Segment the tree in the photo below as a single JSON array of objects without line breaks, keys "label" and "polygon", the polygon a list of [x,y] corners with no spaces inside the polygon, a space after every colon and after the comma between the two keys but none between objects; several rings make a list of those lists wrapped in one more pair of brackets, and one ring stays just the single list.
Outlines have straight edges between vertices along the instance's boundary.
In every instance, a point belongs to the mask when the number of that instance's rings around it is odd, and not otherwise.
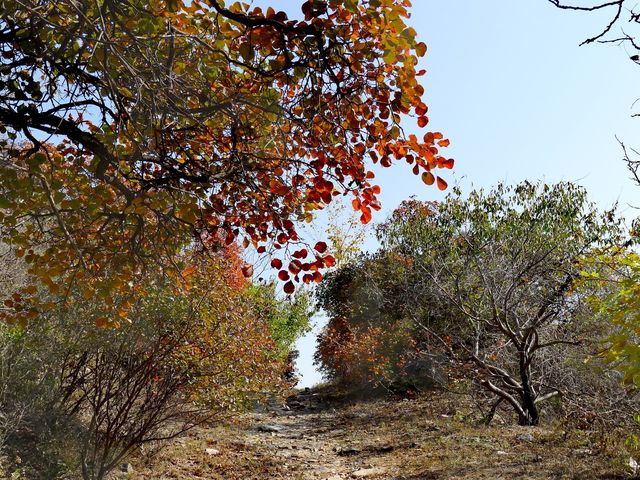
[{"label": "tree", "polygon": [[[581,338],[578,320],[585,307],[585,293],[575,289],[575,282],[581,275],[581,259],[598,247],[613,245],[620,240],[620,222],[611,211],[601,214],[587,201],[585,190],[569,183],[546,185],[525,182],[513,187],[501,185],[489,192],[475,191],[465,201],[457,191],[436,207],[403,209],[381,228],[383,247],[411,259],[416,278],[423,280],[414,283],[413,298],[436,299],[450,306],[447,315],[451,326],[446,329],[450,353],[464,362],[471,362],[467,368],[483,388],[497,399],[495,407],[503,402],[511,406],[522,425],[535,425],[539,422],[540,403],[564,392],[561,385],[553,385],[551,372],[563,363],[558,349],[580,344]],[[430,325],[416,317],[428,329]]]},{"label": "tree", "polygon": [[[629,24],[636,24],[640,23],[640,15],[634,9],[638,6],[635,4],[629,8],[624,8],[632,4],[626,0],[611,0],[595,3],[591,2],[586,5],[570,5],[566,4],[560,0],[547,0],[552,4],[561,9],[586,12],[592,12],[602,10],[608,10],[612,12],[609,22],[600,32],[595,35],[584,40],[580,45],[584,45],[596,42],[601,43],[627,43],[640,52],[640,47],[636,43],[634,35],[630,35],[621,28],[621,35],[610,38],[606,38],[612,29],[622,21],[627,16]],[[636,62],[640,60],[639,55],[634,55],[630,58]]]},{"label": "tree", "polygon": [[283,373],[283,378],[292,386],[298,383],[295,361],[300,353],[295,349],[295,342],[311,329],[311,318],[314,312],[310,295],[306,290],[301,289],[284,300],[278,298],[276,285],[272,283],[252,285],[249,291],[251,302],[256,304],[257,318],[263,319],[270,326],[270,335],[275,345],[276,351],[276,357],[287,365]]},{"label": "tree", "polygon": [[354,386],[363,386],[376,383],[388,385],[400,379],[406,361],[415,354],[415,332],[407,314],[408,304],[406,296],[409,290],[405,288],[406,270],[397,256],[382,251],[366,255],[343,265],[329,274],[317,290],[318,303],[330,318],[319,335],[314,358],[326,377]]},{"label": "tree", "polygon": [[[310,0],[302,3],[302,19],[240,2],[164,0],[115,2],[25,0],[0,2],[0,128],[5,136],[0,157],[0,224],[10,229],[5,239],[29,262],[32,280],[2,312],[4,318],[25,322],[50,306],[37,303],[36,291],[43,287],[64,297],[72,285],[85,295],[111,299],[117,295],[134,294],[144,269],[176,269],[176,254],[194,239],[205,239],[209,246],[239,241],[263,253],[270,244],[296,255],[281,271],[293,275],[284,286],[288,294],[295,290],[295,281],[319,281],[328,262],[321,242],[313,252],[303,246],[294,224],[311,219],[313,212],[340,194],[351,195],[364,223],[380,208],[369,162],[387,166],[404,159],[430,184],[436,182],[433,169],[453,166],[453,161],[440,156],[439,149],[449,144],[439,132],[405,136],[399,124],[402,115],[415,115],[420,129],[429,123],[416,65],[427,49],[405,23],[410,0]],[[106,303],[101,315],[113,320],[120,309]],[[438,176],[439,188],[447,184]]]},{"label": "tree", "polygon": [[600,283],[605,290],[605,295],[590,297],[603,321],[607,322],[613,327],[613,331],[610,335],[606,347],[601,350],[600,355],[616,368],[624,374],[623,382],[637,389],[640,385],[640,346],[638,342],[638,336],[640,332],[639,304],[640,298],[640,258],[636,252],[626,249],[617,248],[598,252],[588,260],[606,268],[601,268],[594,274],[587,276],[587,281]]}]

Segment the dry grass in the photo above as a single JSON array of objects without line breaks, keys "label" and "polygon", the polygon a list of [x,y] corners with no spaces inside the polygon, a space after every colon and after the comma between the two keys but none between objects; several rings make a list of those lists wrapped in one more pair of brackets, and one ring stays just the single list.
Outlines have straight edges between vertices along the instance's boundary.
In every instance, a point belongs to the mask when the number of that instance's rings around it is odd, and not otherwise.
[{"label": "dry grass", "polygon": [[[245,415],[232,424],[195,430],[189,436],[174,442],[147,463],[142,456],[132,460],[136,471],[128,477],[132,479],[225,479],[347,479],[360,469],[375,469],[367,479],[381,480],[473,479],[600,479],[631,478],[619,445],[596,433],[546,426],[534,428],[502,425],[478,426],[471,419],[472,408],[451,394],[433,393],[411,401],[382,399],[367,401],[322,402],[320,410],[269,413]],[[259,432],[256,425],[277,424],[283,429],[276,433]],[[206,448],[215,448],[219,454],[207,455]],[[533,441],[521,438],[522,434],[532,434]]]}]

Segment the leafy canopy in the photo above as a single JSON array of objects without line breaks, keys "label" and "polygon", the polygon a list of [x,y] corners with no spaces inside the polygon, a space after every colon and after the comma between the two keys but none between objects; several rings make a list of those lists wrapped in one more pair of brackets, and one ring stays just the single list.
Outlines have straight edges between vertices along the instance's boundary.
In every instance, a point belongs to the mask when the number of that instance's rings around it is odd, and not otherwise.
[{"label": "leafy canopy", "polygon": [[294,291],[296,282],[321,281],[320,269],[334,264],[321,241],[313,250],[304,248],[295,227],[340,194],[350,194],[364,224],[380,206],[369,163],[385,166],[404,159],[426,183],[446,188],[446,182],[432,173],[437,168],[452,168],[454,161],[441,156],[438,149],[449,144],[439,132],[405,136],[400,126],[401,116],[413,116],[421,129],[429,123],[416,65],[427,49],[407,24],[409,0],[304,1],[301,19],[292,19],[284,12],[215,0],[79,1],[0,1],[0,129],[4,136],[0,158],[0,226],[29,264],[33,282],[20,291],[3,313],[7,319],[25,321],[49,306],[38,304],[33,294],[44,284],[55,294],[76,283],[87,297],[99,296],[109,305],[114,294],[133,293],[142,270],[176,268],[176,253],[195,238],[211,246],[238,241],[263,253],[270,247],[287,249],[289,262],[280,269],[287,294]]}]

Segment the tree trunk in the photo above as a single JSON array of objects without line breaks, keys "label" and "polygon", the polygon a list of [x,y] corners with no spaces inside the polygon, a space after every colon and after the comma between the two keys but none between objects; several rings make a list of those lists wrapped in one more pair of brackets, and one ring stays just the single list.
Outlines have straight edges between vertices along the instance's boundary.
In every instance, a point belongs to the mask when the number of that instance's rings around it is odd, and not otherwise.
[{"label": "tree trunk", "polygon": [[524,415],[520,414],[519,417],[519,424],[526,426],[534,426],[539,424],[539,414],[538,409],[535,403],[535,394],[531,384],[530,371],[529,351],[525,343],[519,350],[519,364],[520,378],[522,387],[521,396],[521,405]]},{"label": "tree trunk", "polygon": [[537,426],[539,423],[539,415],[537,407],[533,403],[530,408],[524,405],[522,407],[525,412],[525,416],[519,415],[519,425],[526,426]]}]

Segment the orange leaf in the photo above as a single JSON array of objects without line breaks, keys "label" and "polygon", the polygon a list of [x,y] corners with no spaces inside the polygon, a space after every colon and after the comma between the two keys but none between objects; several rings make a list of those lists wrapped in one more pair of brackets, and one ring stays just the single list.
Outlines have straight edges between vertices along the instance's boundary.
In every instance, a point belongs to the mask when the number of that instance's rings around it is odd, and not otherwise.
[{"label": "orange leaf", "polygon": [[431,186],[435,182],[435,178],[433,174],[430,172],[423,172],[421,177],[423,182],[427,185]]},{"label": "orange leaf", "polygon": [[418,118],[418,126],[421,128],[425,127],[428,123],[428,117],[427,117],[423,115]]},{"label": "orange leaf", "polygon": [[335,258],[331,255],[328,255],[323,258],[324,265],[329,268],[335,266],[336,262]]},{"label": "orange leaf", "polygon": [[440,177],[438,175],[437,180],[437,185],[440,190],[444,190],[448,187],[447,182]]}]

